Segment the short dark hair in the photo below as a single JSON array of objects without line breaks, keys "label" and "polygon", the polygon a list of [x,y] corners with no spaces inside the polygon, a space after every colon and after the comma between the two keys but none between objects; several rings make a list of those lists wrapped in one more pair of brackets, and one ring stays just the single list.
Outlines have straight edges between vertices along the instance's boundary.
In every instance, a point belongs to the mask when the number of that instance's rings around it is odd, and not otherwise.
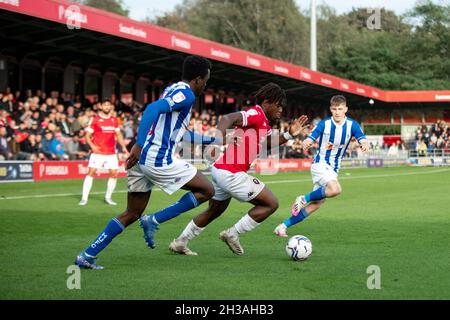
[{"label": "short dark hair", "polygon": [[261,104],[264,100],[266,100],[271,103],[279,103],[283,106],[285,106],[287,101],[286,95],[284,90],[278,85],[274,83],[268,83],[262,87],[256,92],[255,96],[256,102],[257,104]]},{"label": "short dark hair", "polygon": [[342,95],[336,95],[331,98],[330,103],[331,106],[335,105],[346,104],[346,98]]},{"label": "short dark hair", "polygon": [[191,55],[186,57],[183,63],[182,79],[190,81],[200,76],[200,77],[205,78],[208,73],[208,69],[211,70],[212,68],[211,62],[207,59],[203,57],[195,55]]},{"label": "short dark hair", "polygon": [[108,103],[112,104],[112,101],[108,98],[106,98],[102,100],[101,103],[101,104]]}]

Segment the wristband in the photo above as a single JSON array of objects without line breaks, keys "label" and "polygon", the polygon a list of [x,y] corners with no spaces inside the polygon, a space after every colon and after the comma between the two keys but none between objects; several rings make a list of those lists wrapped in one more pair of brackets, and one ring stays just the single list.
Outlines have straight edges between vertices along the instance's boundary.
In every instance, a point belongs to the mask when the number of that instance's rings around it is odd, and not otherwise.
[{"label": "wristband", "polygon": [[295,138],[287,131],[283,133],[283,137],[287,140],[292,140]]}]

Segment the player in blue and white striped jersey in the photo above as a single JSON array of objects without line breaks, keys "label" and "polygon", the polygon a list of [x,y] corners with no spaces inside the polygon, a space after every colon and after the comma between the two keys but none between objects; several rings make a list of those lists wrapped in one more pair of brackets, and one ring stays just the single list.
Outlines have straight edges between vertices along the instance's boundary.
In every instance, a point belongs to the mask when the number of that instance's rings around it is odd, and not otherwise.
[{"label": "player in blue and white striped jersey", "polygon": [[295,203],[291,206],[292,216],[276,227],[274,233],[282,237],[287,237],[287,228],[302,221],[307,217],[320,208],[323,203],[325,198],[330,198],[338,196],[342,190],[340,183],[338,181],[338,174],[342,158],[346,151],[353,137],[357,139],[363,152],[368,152],[368,142],[358,123],[354,120],[347,117],[346,113],[348,110],[345,97],[341,95],[332,96],[330,108],[332,116],[323,120],[315,127],[310,135],[304,140],[303,145],[304,149],[308,150],[316,140],[319,140],[319,147],[311,168],[311,173],[314,186],[313,192],[297,197]]},{"label": "player in blue and white striped jersey", "polygon": [[[160,99],[148,105],[143,114],[140,124],[136,143],[131,150],[126,164],[128,184],[127,208],[122,214],[110,220],[106,227],[91,244],[88,248],[76,257],[75,264],[82,268],[95,269],[103,269],[95,263],[97,255],[109,245],[113,239],[121,233],[125,228],[139,219],[144,232],[145,241],[150,248],[155,248],[154,234],[159,228],[160,224],[196,207],[208,200],[214,195],[214,186],[205,176],[189,163],[173,157],[175,147],[182,138],[193,140],[198,140],[202,143],[208,144],[218,140],[211,137],[200,136],[192,134],[185,135],[189,122],[191,111],[197,97],[203,92],[210,75],[211,64],[207,59],[197,56],[189,56],[184,60],[183,67],[182,81],[169,86],[163,93]],[[189,190],[176,203],[154,214],[141,216],[147,206],[153,186],[158,187],[170,195],[180,189]]]}]

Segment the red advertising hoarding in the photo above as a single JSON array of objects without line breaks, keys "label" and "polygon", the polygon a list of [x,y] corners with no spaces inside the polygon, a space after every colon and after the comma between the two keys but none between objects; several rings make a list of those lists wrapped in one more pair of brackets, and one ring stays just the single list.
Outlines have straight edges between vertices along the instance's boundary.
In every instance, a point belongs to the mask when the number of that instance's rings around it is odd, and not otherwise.
[{"label": "red advertising hoarding", "polygon": [[293,171],[309,170],[312,163],[312,159],[265,159],[263,160],[258,160],[255,162],[254,169],[256,173],[269,174],[273,173],[274,174],[278,172]]},{"label": "red advertising hoarding", "polygon": [[[33,180],[55,180],[78,179],[84,179],[88,171],[88,161],[46,161],[42,162],[33,162]],[[109,177],[108,170],[102,169],[98,169],[95,177],[105,178]],[[119,164],[119,177],[126,177],[125,162],[121,161]]]}]

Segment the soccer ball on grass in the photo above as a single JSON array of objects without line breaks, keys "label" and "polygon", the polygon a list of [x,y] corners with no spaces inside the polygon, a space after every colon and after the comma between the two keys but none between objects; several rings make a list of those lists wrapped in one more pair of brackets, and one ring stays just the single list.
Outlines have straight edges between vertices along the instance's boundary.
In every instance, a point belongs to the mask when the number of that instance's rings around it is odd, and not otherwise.
[{"label": "soccer ball on grass", "polygon": [[309,257],[312,252],[312,244],[310,240],[306,237],[302,235],[295,235],[289,239],[286,245],[286,252],[290,258],[294,260],[295,261],[300,261],[305,260]]}]

